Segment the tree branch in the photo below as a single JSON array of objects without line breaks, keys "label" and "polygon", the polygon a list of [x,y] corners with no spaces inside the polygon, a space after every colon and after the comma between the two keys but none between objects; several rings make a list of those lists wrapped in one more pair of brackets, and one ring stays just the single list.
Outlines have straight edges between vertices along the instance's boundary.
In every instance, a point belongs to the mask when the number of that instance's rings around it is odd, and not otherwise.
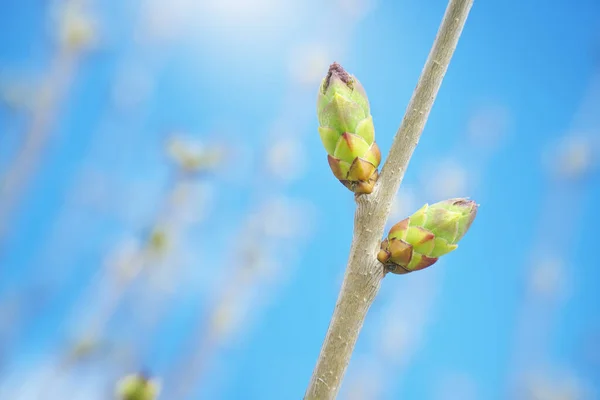
[{"label": "tree branch", "polygon": [[382,278],[385,274],[382,265],[377,261],[376,256],[393,200],[399,188],[409,162],[418,142],[462,31],[472,4],[474,0],[450,0],[436,38],[407,109],[403,120],[396,134],[386,162],[372,194],[358,196],[355,216],[353,241],[343,283],[326,337],[304,399],[309,400],[334,399],[338,392],[360,331],[367,313],[379,290]]}]

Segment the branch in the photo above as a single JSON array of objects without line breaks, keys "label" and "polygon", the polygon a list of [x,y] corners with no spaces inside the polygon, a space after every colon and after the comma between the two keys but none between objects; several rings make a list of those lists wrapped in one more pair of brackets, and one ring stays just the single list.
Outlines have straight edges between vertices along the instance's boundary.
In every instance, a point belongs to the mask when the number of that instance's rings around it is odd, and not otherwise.
[{"label": "branch", "polygon": [[463,28],[472,4],[474,0],[450,0],[436,38],[403,119],[395,137],[386,162],[372,194],[358,196],[355,216],[353,241],[343,283],[326,337],[304,399],[309,400],[334,399],[338,392],[360,331],[367,313],[376,296],[385,273],[381,264],[377,261],[376,256],[393,200],[399,188],[412,154],[417,145]]}]

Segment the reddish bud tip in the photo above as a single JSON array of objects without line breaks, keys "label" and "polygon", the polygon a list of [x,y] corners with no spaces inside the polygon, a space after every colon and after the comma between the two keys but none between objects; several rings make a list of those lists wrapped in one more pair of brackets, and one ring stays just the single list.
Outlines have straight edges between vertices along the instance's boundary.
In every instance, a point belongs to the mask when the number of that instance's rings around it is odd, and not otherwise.
[{"label": "reddish bud tip", "polygon": [[347,85],[351,87],[352,83],[352,79],[350,75],[345,70],[341,65],[335,62],[330,65],[328,72],[326,76],[325,81],[323,88],[325,91],[329,87],[330,83],[333,78],[338,78]]}]

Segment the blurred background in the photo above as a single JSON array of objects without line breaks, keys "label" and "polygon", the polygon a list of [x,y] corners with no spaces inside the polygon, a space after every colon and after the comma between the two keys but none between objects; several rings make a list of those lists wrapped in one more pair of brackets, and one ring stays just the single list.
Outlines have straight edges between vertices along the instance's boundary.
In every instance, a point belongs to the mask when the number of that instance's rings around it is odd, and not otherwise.
[{"label": "blurred background", "polygon": [[[369,94],[378,143],[385,158],[428,53],[446,6],[446,0],[170,0],[4,0],[0,6],[0,381],[0,399],[113,399],[115,383],[126,374],[143,373],[161,383],[161,399],[298,399],[303,396],[333,311],[351,241],[354,208],[353,195],[332,176],[317,131],[315,95],[330,62],[338,61],[359,78]],[[471,197],[481,204],[477,219],[458,250],[427,270],[404,276],[388,276],[368,317],[341,391],[340,399],[516,399],[559,400],[600,399],[600,263],[597,258],[600,191],[600,2],[595,0],[476,1],[456,53],[393,208],[389,226],[425,204],[456,196]]]}]

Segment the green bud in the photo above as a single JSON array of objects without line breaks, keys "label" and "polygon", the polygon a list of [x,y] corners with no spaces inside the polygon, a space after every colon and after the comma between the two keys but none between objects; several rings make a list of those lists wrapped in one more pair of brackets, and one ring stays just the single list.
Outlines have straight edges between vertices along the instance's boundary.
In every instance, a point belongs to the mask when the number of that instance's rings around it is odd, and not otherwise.
[{"label": "green bud", "polygon": [[328,160],[331,170],[340,182],[357,194],[371,193],[378,176],[377,169],[381,160],[380,150],[374,140],[374,129],[373,120],[370,114],[369,102],[363,87],[357,79],[349,74],[338,63],[333,63],[319,90],[317,102],[317,113],[319,124],[319,133],[323,144],[328,154]]},{"label": "green bud", "polygon": [[140,374],[136,374],[132,375],[128,375],[119,382],[117,386],[117,396],[119,400],[153,400],[157,399],[159,391],[159,387],[158,383]]},{"label": "green bud", "polygon": [[477,213],[478,205],[473,201],[461,198],[440,201],[430,206],[426,204],[412,215],[393,226],[390,230],[387,237],[382,243],[377,258],[393,273],[402,274],[422,269],[432,265],[442,256],[456,249],[458,241],[463,237],[471,225]]}]

